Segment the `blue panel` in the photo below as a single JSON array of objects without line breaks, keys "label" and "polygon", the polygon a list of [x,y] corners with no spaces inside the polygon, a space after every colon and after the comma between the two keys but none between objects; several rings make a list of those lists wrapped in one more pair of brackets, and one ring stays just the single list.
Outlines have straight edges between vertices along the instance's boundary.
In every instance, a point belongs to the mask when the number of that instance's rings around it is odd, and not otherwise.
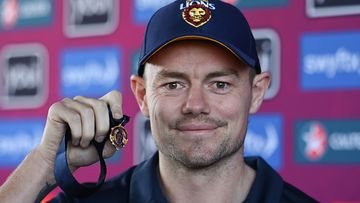
[{"label": "blue panel", "polygon": [[64,51],[61,57],[61,90],[62,96],[69,97],[80,95],[93,97],[96,96],[101,96],[114,89],[121,90],[120,84],[120,80],[122,72],[120,65],[121,63],[121,53],[119,49],[115,47],[98,47],[96,48],[68,49]]},{"label": "blue panel", "polygon": [[303,90],[336,89],[352,89],[360,87],[360,32],[342,32],[338,33],[327,33],[307,34],[302,37],[301,42],[301,71],[300,75],[301,79],[301,87]]},{"label": "blue panel", "polygon": [[283,159],[283,121],[282,116],[275,114],[267,115],[261,114],[259,115],[254,115],[249,118],[249,123],[248,130],[245,141],[245,156],[254,156],[252,155],[260,156],[266,160],[272,167],[278,170],[282,167]]}]

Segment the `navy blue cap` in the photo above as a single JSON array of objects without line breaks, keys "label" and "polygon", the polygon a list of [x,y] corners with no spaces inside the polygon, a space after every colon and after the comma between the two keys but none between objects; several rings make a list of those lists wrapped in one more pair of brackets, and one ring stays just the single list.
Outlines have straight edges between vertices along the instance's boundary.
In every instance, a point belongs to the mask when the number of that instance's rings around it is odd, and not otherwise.
[{"label": "navy blue cap", "polygon": [[151,18],[147,26],[140,54],[138,70],[138,75],[142,76],[144,71],[144,65],[150,57],[162,48],[172,42],[180,40],[193,39],[210,40],[223,46],[252,68],[256,70],[256,73],[261,73],[261,68],[257,54],[255,40],[252,34],[251,29],[246,19],[239,9],[232,5],[218,0],[178,0],[170,4],[159,9]]}]

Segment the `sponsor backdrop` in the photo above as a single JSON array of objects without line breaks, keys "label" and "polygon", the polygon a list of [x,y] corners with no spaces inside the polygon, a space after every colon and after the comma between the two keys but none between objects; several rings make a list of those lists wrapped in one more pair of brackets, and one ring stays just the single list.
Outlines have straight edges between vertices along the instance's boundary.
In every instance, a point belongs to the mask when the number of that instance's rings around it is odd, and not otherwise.
[{"label": "sponsor backdrop", "polygon": [[[287,180],[322,202],[360,202],[360,107],[360,1],[314,0],[226,0],[243,10],[251,25],[257,42],[257,47],[263,69],[271,72],[273,80],[260,112],[250,117],[247,138],[245,142],[245,155],[261,155]],[[108,161],[109,169],[108,178],[149,157],[156,148],[152,139],[148,120],[141,115],[129,87],[129,76],[135,72],[138,55],[146,23],[157,8],[172,1],[170,0],[104,0],[100,1],[86,0],[0,0],[0,183],[4,182],[6,178],[22,160],[40,141],[49,106],[57,100],[78,95],[98,97],[113,89],[123,92],[123,104],[124,112],[132,117],[131,122],[126,126],[131,136],[129,144]],[[78,178],[83,179],[97,176],[97,165],[83,169]],[[229,19],[229,23],[236,23]]]}]

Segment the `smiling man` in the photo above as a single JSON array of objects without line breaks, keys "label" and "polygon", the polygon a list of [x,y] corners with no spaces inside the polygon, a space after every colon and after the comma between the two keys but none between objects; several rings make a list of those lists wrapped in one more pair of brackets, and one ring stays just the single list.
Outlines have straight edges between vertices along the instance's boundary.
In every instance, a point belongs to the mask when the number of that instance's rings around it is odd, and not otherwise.
[{"label": "smiling man", "polygon": [[[155,141],[159,149],[159,169],[163,186],[169,195],[167,199],[171,202],[240,202],[244,200],[255,177],[255,171],[246,165],[243,161],[243,144],[249,112],[255,112],[259,105],[269,81],[268,73],[264,73],[255,77],[256,85],[252,86],[249,75],[252,70],[226,49],[219,45],[212,42],[200,40],[186,40],[174,42],[166,46],[149,60],[145,66],[144,78],[132,77],[132,86],[136,93],[142,112],[151,118],[151,127]],[[253,96],[252,88],[256,89]]]},{"label": "smiling man", "polygon": [[[247,119],[252,103],[252,98],[250,78],[250,69],[226,49],[212,42],[197,40],[187,40],[174,42],[161,50],[146,63],[144,78],[133,77],[133,88],[136,92],[138,100],[144,114],[157,120],[151,123],[151,128],[157,145],[161,151],[160,155],[168,158],[186,167],[195,169],[210,166],[228,156],[241,151],[247,124]],[[268,82],[268,75],[264,73],[261,77],[265,81],[258,81],[265,89]],[[253,96],[261,100],[262,95],[258,94]],[[250,111],[258,109],[255,103]]]},{"label": "smiling man", "polygon": [[[150,119],[152,132],[159,151],[148,160],[107,181],[98,191],[89,196],[81,198],[74,197],[70,194],[62,193],[50,202],[283,202],[317,202],[310,197],[286,182],[260,157],[248,158],[243,157],[245,135],[249,115],[258,111],[270,81],[269,73],[261,71],[254,39],[247,21],[237,8],[218,0],[178,0],[156,12],[148,24],[140,57],[138,75],[131,77],[131,87],[143,114]],[[65,99],[56,103],[50,108],[43,139],[39,146],[30,154],[9,178],[0,191],[0,198],[6,202],[33,202],[41,189],[54,183],[53,171],[56,153],[67,126],[71,128],[72,138],[68,145],[67,155],[69,167],[73,169],[91,164],[98,160],[92,141],[103,142],[106,138],[110,123],[106,106],[110,106],[114,118],[120,118],[122,114],[120,92],[113,91],[98,100],[79,96],[72,99]],[[114,154],[114,147],[106,140],[104,151],[105,158]],[[31,171],[38,171],[31,177],[26,176]],[[15,192],[21,190],[20,194]]]}]

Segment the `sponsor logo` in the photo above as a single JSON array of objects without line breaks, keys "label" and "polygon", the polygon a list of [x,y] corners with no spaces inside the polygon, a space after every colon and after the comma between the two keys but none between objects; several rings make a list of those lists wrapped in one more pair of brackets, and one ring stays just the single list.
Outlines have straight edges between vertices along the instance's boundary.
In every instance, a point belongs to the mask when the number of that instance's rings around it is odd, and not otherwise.
[{"label": "sponsor logo", "polygon": [[[251,117],[250,120],[248,130],[244,144],[245,154],[247,156],[260,156],[264,158],[270,165],[276,169],[280,169],[282,165],[282,136],[282,117],[275,115],[257,115]],[[157,149],[152,136],[150,126],[150,121],[140,113],[138,113],[135,119],[134,132],[134,162],[135,164],[139,163],[144,160],[149,158]]]},{"label": "sponsor logo", "polygon": [[283,157],[282,159],[283,149],[283,118],[279,115],[254,115],[249,118],[249,125],[244,144],[244,152],[245,156],[260,156],[266,160],[272,167],[278,170],[282,167]]},{"label": "sponsor logo", "polygon": [[339,47],[335,52],[328,54],[318,54],[320,55],[312,54],[307,55],[304,59],[304,72],[309,75],[318,74],[324,74],[328,78],[335,78],[336,74],[341,72],[350,73],[360,74],[360,54],[357,52],[352,52],[344,47]]},{"label": "sponsor logo", "polygon": [[118,24],[119,12],[119,1],[115,0],[104,0],[100,1],[92,0],[64,0],[64,31],[66,36],[71,37],[80,37],[87,36],[104,35],[112,33],[116,29]]},{"label": "sponsor logo", "polygon": [[76,95],[93,96],[100,96],[114,89],[120,89],[121,65],[121,53],[119,49],[115,47],[100,47],[96,48],[69,49],[64,51],[61,57],[61,88],[62,96],[71,97]]},{"label": "sponsor logo", "polygon": [[311,17],[336,16],[345,15],[359,14],[360,12],[360,0],[341,1],[337,0],[307,0],[306,3],[306,11],[308,16]]},{"label": "sponsor logo", "polygon": [[[44,125],[44,121],[39,119],[18,120],[0,119],[0,166],[2,167],[17,166],[34,147],[38,145],[41,139],[43,131]],[[21,128],[18,127],[21,126]]]},{"label": "sponsor logo", "polygon": [[300,121],[296,123],[295,133],[296,135],[296,148],[295,157],[298,162],[309,163],[323,162],[326,163],[360,163],[360,120],[323,120],[321,121]]},{"label": "sponsor logo", "polygon": [[322,157],[325,153],[327,146],[327,134],[323,126],[319,123],[312,123],[307,132],[302,133],[302,138],[305,144],[305,147],[304,152],[306,157],[310,160],[317,160]]},{"label": "sponsor logo", "polygon": [[3,28],[8,29],[14,26],[16,23],[18,19],[19,15],[19,3],[15,0],[8,0],[2,2],[2,6],[1,10],[2,10],[1,16],[1,20]]},{"label": "sponsor logo", "polygon": [[301,86],[303,90],[324,89],[341,89],[360,88],[360,48],[354,41],[360,40],[360,32],[344,32],[342,33],[330,33],[310,34],[302,36],[301,47]]},{"label": "sponsor logo", "polygon": [[2,50],[1,59],[3,68],[2,69],[2,76],[3,86],[2,88],[1,107],[7,109],[34,108],[41,106],[46,100],[48,93],[48,58],[46,48],[39,44],[19,44],[17,45],[11,45],[7,46]]},{"label": "sponsor logo", "polygon": [[261,67],[263,71],[269,71],[271,75],[272,79],[268,90],[265,95],[265,99],[270,99],[276,96],[279,90],[280,86],[280,42],[278,34],[274,30],[270,29],[255,29],[252,30],[256,43],[256,47]]},{"label": "sponsor logo", "polygon": [[138,23],[146,23],[155,12],[160,8],[174,1],[175,0],[156,0],[158,1],[150,0],[134,0],[134,9],[133,13],[135,22]]},{"label": "sponsor logo", "polygon": [[31,26],[46,25],[50,23],[52,19],[53,7],[53,0],[0,0],[0,29],[6,30],[11,29],[15,27],[26,27]]},{"label": "sponsor logo", "polygon": [[289,0],[253,0],[249,1],[243,0],[223,0],[223,1],[234,5],[241,9],[248,8],[264,7],[268,7],[279,6],[287,5],[288,1]]}]

